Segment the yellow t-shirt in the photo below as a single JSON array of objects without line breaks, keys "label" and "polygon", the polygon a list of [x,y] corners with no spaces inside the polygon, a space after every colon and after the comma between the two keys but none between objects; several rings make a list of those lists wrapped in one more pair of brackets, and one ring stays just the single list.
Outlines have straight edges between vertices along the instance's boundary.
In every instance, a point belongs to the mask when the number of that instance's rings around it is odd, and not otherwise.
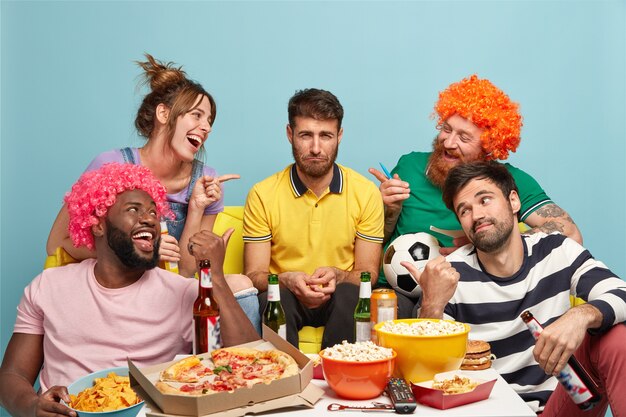
[{"label": "yellow t-shirt", "polygon": [[271,241],[270,273],[279,273],[291,271],[300,271],[310,274],[319,266],[331,266],[348,271],[354,268],[355,238],[382,244],[384,221],[383,203],[378,188],[370,181],[351,169],[335,164],[333,170],[333,177],[329,187],[319,198],[299,180],[294,163],[283,170],[256,184],[249,192],[244,211],[244,223],[243,240],[247,243]]}]

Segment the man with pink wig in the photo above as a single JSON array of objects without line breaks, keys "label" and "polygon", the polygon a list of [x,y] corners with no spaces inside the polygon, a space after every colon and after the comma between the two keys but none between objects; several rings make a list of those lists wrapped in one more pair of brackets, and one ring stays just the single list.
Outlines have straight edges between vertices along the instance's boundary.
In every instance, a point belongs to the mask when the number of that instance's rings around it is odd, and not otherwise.
[{"label": "man with pink wig", "polygon": [[[430,233],[438,239],[442,247],[442,254],[448,254],[469,242],[461,231],[461,226],[453,213],[447,209],[442,200],[442,188],[448,173],[452,168],[462,163],[484,160],[506,160],[510,152],[515,152],[520,142],[522,119],[518,104],[512,101],[507,95],[488,80],[473,75],[449,86],[439,94],[439,99],[435,105],[438,133],[433,142],[433,152],[412,152],[402,156],[393,170],[390,178],[372,167],[369,171],[381,182],[380,189],[385,207],[385,248],[400,235],[421,232]],[[572,218],[552,200],[529,174],[509,164],[505,164],[518,186],[522,205],[518,218],[531,228],[526,234],[538,232],[550,233],[557,231],[582,244],[582,237]],[[432,231],[430,227],[459,232],[462,237],[453,238],[448,235]],[[378,283],[386,286],[387,282],[382,271]],[[406,298],[400,297],[400,306],[405,305]],[[399,315],[412,314],[402,308]],[[407,282],[407,287],[414,286],[415,282]]]},{"label": "man with pink wig", "polygon": [[[75,245],[95,249],[97,257],[74,264],[45,270],[28,285],[20,302],[13,335],[7,347],[0,371],[0,405],[15,416],[51,413],[74,416],[75,412],[59,403],[60,399],[69,401],[66,385],[86,374],[109,367],[125,366],[129,357],[140,366],[169,361],[177,354],[191,353],[193,328],[192,321],[192,306],[197,294],[197,281],[157,268],[160,237],[160,216],[169,214],[165,189],[145,166],[113,163],[82,175],[65,199],[70,215],[70,235]],[[224,345],[229,346],[256,340],[258,335],[225,282],[222,267],[226,245],[231,234],[231,229],[221,237],[205,230],[191,237],[195,260],[210,259],[212,267],[214,296],[220,301],[221,333]],[[32,389],[38,375],[41,387],[39,395]]]}]

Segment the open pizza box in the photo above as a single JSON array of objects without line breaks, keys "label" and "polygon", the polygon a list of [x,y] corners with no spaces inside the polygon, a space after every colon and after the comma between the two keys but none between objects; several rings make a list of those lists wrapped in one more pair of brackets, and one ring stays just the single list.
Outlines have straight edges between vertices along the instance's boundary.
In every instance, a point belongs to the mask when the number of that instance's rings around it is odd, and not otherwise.
[{"label": "open pizza box", "polygon": [[301,395],[312,379],[313,373],[313,365],[307,356],[302,353],[267,327],[263,325],[263,335],[264,339],[244,344],[239,346],[263,350],[270,349],[278,349],[290,355],[297,362],[299,369],[298,374],[282,379],[276,380],[269,384],[257,384],[249,388],[241,388],[231,392],[223,392],[201,396],[188,396],[163,394],[153,385],[158,381],[160,372],[176,362],[176,360],[157,365],[141,368],[137,368],[130,358],[128,364],[130,373],[131,385],[139,385],[141,390],[148,396],[146,404],[153,403],[150,411],[146,415],[157,416],[174,415],[201,416],[229,410],[228,416],[242,416],[248,413],[252,413],[299,405],[311,407],[323,394],[322,390],[312,385],[307,390],[306,395]]},{"label": "open pizza box", "polygon": [[[290,408],[294,409],[303,408],[314,408],[314,404],[319,400],[324,391],[312,383],[311,383],[300,393],[247,405],[224,411],[219,412],[219,417],[241,417],[248,414],[257,414],[266,412],[270,412],[274,410]],[[180,417],[177,415],[164,413],[147,395],[139,385],[133,385],[133,388],[140,397],[144,399],[145,407],[145,417]],[[216,414],[207,414],[211,417]]]}]

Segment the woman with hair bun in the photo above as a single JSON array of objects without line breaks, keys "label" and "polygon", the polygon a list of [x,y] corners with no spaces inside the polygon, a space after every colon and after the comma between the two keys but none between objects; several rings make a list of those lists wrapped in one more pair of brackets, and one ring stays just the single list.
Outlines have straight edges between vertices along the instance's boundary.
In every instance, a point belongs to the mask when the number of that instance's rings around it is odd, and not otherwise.
[{"label": "woman with hair bun", "polygon": [[[149,86],[151,91],[145,96],[137,112],[135,123],[138,133],[147,139],[141,148],[127,148],[111,150],[96,156],[85,171],[92,171],[109,162],[117,162],[139,164],[148,167],[166,188],[168,201],[175,218],[166,219],[169,235],[162,235],[159,255],[162,262],[178,262],[180,274],[187,277],[192,276],[196,270],[195,259],[187,249],[189,237],[202,230],[211,231],[217,215],[224,208],[222,183],[240,176],[233,174],[218,176],[214,169],[203,164],[196,156],[202,154],[204,143],[212,129],[217,110],[215,100],[199,83],[189,79],[184,71],[170,62],[161,62],[146,53],[146,61],[136,63],[143,69],[143,83]],[[69,218],[67,208],[63,205],[52,227],[47,244],[47,253],[52,256],[59,246],[78,261],[96,256],[93,252],[84,247],[76,248],[71,241],[68,230]],[[256,292],[249,278],[242,275],[227,276],[227,281],[242,306],[258,329],[260,322]]]}]

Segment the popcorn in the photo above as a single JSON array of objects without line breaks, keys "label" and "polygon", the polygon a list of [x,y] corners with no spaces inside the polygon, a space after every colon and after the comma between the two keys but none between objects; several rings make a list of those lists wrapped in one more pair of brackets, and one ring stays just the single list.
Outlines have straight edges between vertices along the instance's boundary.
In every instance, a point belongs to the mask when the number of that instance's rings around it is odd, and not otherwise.
[{"label": "popcorn", "polygon": [[393,355],[393,349],[381,347],[370,341],[353,343],[349,343],[344,340],[341,344],[337,344],[324,350],[324,356],[332,359],[357,362],[366,362],[391,358]]},{"label": "popcorn", "polygon": [[395,334],[423,336],[433,336],[446,335],[464,332],[466,327],[461,323],[444,321],[439,321],[423,320],[425,321],[414,322],[410,324],[399,322],[387,321],[381,326],[380,330]]}]

